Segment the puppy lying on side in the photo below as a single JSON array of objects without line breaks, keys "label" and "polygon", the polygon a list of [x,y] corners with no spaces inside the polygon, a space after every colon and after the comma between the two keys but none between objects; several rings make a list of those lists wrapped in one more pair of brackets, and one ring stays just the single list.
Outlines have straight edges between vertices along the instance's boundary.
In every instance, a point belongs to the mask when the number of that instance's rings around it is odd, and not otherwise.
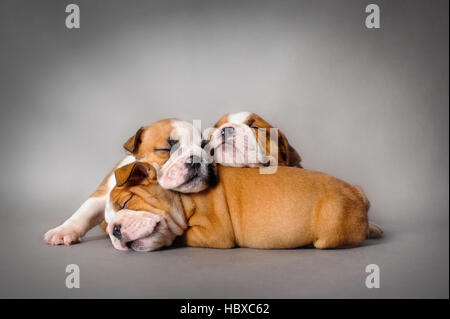
[{"label": "puppy lying on side", "polygon": [[124,250],[130,248],[139,251],[148,251],[157,249],[170,244],[176,236],[181,235],[180,242],[186,246],[221,248],[244,247],[271,249],[293,248],[312,245],[317,248],[344,248],[358,246],[368,235],[368,202],[362,190],[326,174],[292,167],[280,167],[275,174],[261,175],[258,169],[218,167],[219,177],[218,185],[196,194],[183,194],[163,189],[157,182],[155,169],[146,163],[135,162],[116,170],[117,185],[111,192],[110,198],[116,217],[107,225],[114,247]]},{"label": "puppy lying on side", "polygon": [[[275,128],[265,120],[255,113],[247,112],[238,112],[224,115],[215,125],[214,129],[209,134],[210,141],[208,147],[214,150],[214,161],[218,164],[225,166],[238,167],[261,167],[269,165],[289,166],[302,168],[301,161],[301,157],[298,153],[290,144],[285,135],[279,129],[274,137],[273,133]],[[383,231],[376,223],[369,222],[368,238],[378,238],[382,237]]]},{"label": "puppy lying on side", "polygon": [[[142,176],[146,176],[149,171],[155,171],[154,176],[147,181],[157,180],[162,187],[183,192],[196,192],[213,185],[215,180],[214,165],[201,160],[207,158],[201,148],[192,141],[192,124],[177,120],[162,120],[149,127],[141,129],[123,145],[130,154],[118,166],[125,166],[125,173],[129,170],[134,172],[125,184],[129,186],[146,182],[142,180]],[[112,188],[116,182],[115,175],[110,175],[77,212],[62,225],[48,232],[44,237],[47,242],[53,244],[70,244],[77,241],[91,228],[102,221],[106,206],[106,221],[110,224],[109,233],[115,247],[119,249],[152,250],[165,246],[170,245],[175,237],[181,235],[188,225],[180,212],[184,210],[175,199],[171,204],[166,214],[162,209],[162,217],[149,211],[143,211],[121,210],[119,214],[114,213],[124,207],[113,205],[106,205]],[[280,163],[296,163],[300,166],[300,156],[289,145],[285,137],[279,140],[278,148],[285,154],[280,156]],[[248,126],[258,120],[257,124],[262,128],[266,122],[261,119],[251,118],[247,124],[251,134],[246,136],[256,138],[259,133],[259,128]],[[182,151],[180,156],[173,156],[171,151],[175,148],[193,152],[187,156]],[[382,232],[380,228],[373,228],[371,223],[370,230],[375,229],[377,235],[369,237],[380,237]],[[232,166],[250,166],[250,163],[232,163]],[[141,166],[148,164],[155,166],[156,170],[147,167],[144,171]],[[164,190],[157,184],[159,195],[163,194]],[[147,164],[134,164],[135,160],[147,162]],[[249,130],[236,130],[236,134],[245,133]],[[264,163],[259,163],[254,167],[261,167]],[[233,148],[240,146],[233,142]],[[156,228],[150,231],[152,223]],[[273,144],[271,139],[266,145]],[[194,159],[200,157],[200,162]],[[279,145],[288,145],[284,148]],[[141,225],[145,221],[147,225]]]}]

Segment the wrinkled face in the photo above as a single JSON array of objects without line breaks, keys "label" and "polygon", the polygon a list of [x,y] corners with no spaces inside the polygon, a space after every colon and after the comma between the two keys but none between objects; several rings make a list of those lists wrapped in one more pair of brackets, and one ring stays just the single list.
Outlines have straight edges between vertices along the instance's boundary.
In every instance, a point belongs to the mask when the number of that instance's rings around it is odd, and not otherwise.
[{"label": "wrinkled face", "polygon": [[[142,128],[124,144],[124,148],[135,157],[135,161],[120,167],[115,170],[116,187],[111,191],[109,200],[106,205],[105,219],[108,224],[108,232],[114,247],[120,250],[150,251],[169,245],[177,235],[181,235],[184,230],[176,228],[185,224],[184,215],[171,197],[175,193],[166,190],[173,190],[186,193],[193,193],[201,191],[217,183],[215,164],[201,146],[200,132],[195,130],[190,123],[174,119],[158,121],[149,127]],[[129,206],[139,201],[137,196],[133,195],[131,189],[140,189],[147,193],[155,201],[145,207]],[[155,209],[155,205],[169,212],[176,222],[169,222],[159,209]]]},{"label": "wrinkled face", "polygon": [[169,246],[177,235],[181,235],[187,227],[180,198],[176,193],[162,188],[157,181],[155,168],[145,162],[134,162],[116,169],[114,173],[117,184],[110,193],[106,208],[107,213],[105,216],[108,223],[107,231],[114,247],[119,250],[132,250],[144,252],[158,249],[164,246]]},{"label": "wrinkled face", "polygon": [[175,236],[170,231],[164,219],[158,215],[144,211],[139,211],[124,209],[116,213],[114,221],[108,225],[108,232],[114,248],[125,251],[131,249],[135,251],[142,252],[152,251],[171,244]]},{"label": "wrinkled face", "polygon": [[141,129],[124,144],[125,149],[131,153],[137,160],[150,164],[156,168],[158,182],[163,188],[177,191],[185,193],[193,193],[201,191],[212,185],[216,182],[216,176],[215,167],[209,155],[201,148],[201,136],[199,131],[194,129],[193,125],[187,122],[175,119],[169,119],[156,122],[150,126]]},{"label": "wrinkled face", "polygon": [[243,167],[260,167],[268,162],[268,158],[265,150],[267,149],[262,145],[266,140],[260,135],[262,141],[258,141],[258,130],[254,124],[255,120],[250,117],[251,113],[244,112],[227,115],[221,118],[216,124],[214,128],[209,134],[209,147],[214,150],[214,161],[224,166]]},{"label": "wrinkled face", "polygon": [[290,146],[284,134],[259,116],[253,113],[247,112],[240,112],[223,116],[216,124],[214,128],[207,135],[209,140],[208,151],[214,154],[214,161],[219,164],[226,166],[239,167],[258,167],[270,165],[273,166],[277,165],[288,166],[302,167],[300,164],[301,158],[294,148]]},{"label": "wrinkled face", "polygon": [[226,115],[217,122],[214,129],[208,135],[210,141],[208,147],[214,151],[214,161],[224,166],[243,167],[258,167],[270,165],[279,165],[296,166],[301,167],[299,163],[301,159],[297,153],[289,144],[286,138],[282,133],[256,114],[248,112],[241,112]]}]

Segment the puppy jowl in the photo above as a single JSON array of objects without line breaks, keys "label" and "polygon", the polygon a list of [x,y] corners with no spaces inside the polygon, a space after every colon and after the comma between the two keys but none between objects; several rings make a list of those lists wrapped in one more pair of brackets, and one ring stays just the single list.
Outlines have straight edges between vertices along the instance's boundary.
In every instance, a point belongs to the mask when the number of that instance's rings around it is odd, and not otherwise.
[{"label": "puppy jowl", "polygon": [[[278,143],[272,142],[278,140],[278,128],[270,128],[270,133],[264,128],[257,128],[255,127],[242,130],[228,126],[214,132],[211,136],[211,140],[208,146],[213,149],[214,161],[219,164],[226,166],[241,167],[251,167],[274,166],[278,165]],[[253,129],[257,130],[256,135]],[[266,152],[269,148],[269,153]]]},{"label": "puppy jowl", "polygon": [[[215,127],[203,130],[203,141],[206,141],[205,149],[207,153],[211,155],[215,163],[225,166],[236,167],[258,167],[263,168],[269,166],[275,166],[279,165],[279,160],[282,156],[279,152],[279,142],[281,138],[278,133],[278,129],[269,125],[261,126],[256,125],[254,120],[240,122],[226,122],[222,124],[217,123]],[[267,174],[269,170],[261,170],[261,173]],[[233,121],[234,117],[230,117]]]},{"label": "puppy jowl", "polygon": [[[294,148],[287,149],[288,144],[283,135],[279,133],[278,129],[267,124],[261,127],[255,124],[255,120],[251,120],[246,123],[226,123],[218,127],[212,127],[202,130],[201,120],[193,120],[193,129],[188,129],[184,126],[179,126],[177,130],[184,140],[188,140],[195,148],[189,148],[183,147],[183,142],[179,138],[172,138],[168,140],[169,146],[155,149],[160,152],[168,151],[171,158],[186,158],[185,162],[179,164],[187,164],[216,163],[224,166],[239,167],[260,167],[260,174],[271,174],[276,171],[275,167],[279,164],[279,159],[282,164],[286,165],[285,160],[288,156],[283,153],[283,146],[288,152]],[[164,188],[172,188],[169,186],[163,185]],[[281,146],[282,152],[279,152]]]}]

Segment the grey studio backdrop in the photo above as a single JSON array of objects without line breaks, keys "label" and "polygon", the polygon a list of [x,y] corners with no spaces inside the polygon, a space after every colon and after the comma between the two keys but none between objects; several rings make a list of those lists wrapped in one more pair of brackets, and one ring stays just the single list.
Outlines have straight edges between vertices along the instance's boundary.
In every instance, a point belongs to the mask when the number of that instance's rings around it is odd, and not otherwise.
[{"label": "grey studio backdrop", "polygon": [[[308,297],[343,298],[448,297],[449,143],[448,1],[75,1],[81,8],[81,29],[70,30],[65,27],[67,1],[0,1],[0,124],[1,166],[0,297],[51,297],[224,298],[299,298]],[[163,118],[200,119],[204,128],[226,113],[242,110],[254,111],[283,131],[302,156],[304,168],[322,171],[363,187],[372,204],[370,218],[381,225],[387,234],[382,240],[370,240],[356,249],[323,251],[311,249],[270,251],[246,249],[219,250],[194,248],[169,249],[146,254],[117,252],[98,228],[90,232],[83,243],[69,247],[48,247],[42,241],[43,232],[60,223],[77,209],[124,153],[120,145],[140,127]],[[366,29],[364,7],[374,2],[381,7],[381,29]],[[366,265],[374,263],[380,266],[380,288],[369,289],[365,287]],[[80,266],[80,289],[67,289],[65,267],[72,262]]]}]

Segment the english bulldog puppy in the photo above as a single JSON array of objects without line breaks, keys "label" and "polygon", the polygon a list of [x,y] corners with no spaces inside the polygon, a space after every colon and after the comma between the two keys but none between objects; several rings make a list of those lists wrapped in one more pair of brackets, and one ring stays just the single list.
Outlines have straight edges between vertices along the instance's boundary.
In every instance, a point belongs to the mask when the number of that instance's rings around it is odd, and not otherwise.
[{"label": "english bulldog puppy", "polygon": [[288,166],[301,167],[301,157],[297,152],[289,143],[285,135],[279,130],[275,128],[255,113],[245,112],[239,112],[225,115],[216,123],[213,129],[206,133],[209,137],[208,148],[214,152],[214,161],[219,164],[226,166],[237,167],[249,167],[274,166],[278,165],[283,166]]},{"label": "english bulldog puppy", "polygon": [[[215,179],[214,165],[204,160],[209,158],[201,147],[200,137],[201,133],[193,127],[190,123],[176,119],[164,119],[149,126],[140,128],[134,135],[127,140],[123,146],[128,155],[116,165],[116,169],[134,162],[138,160],[154,167],[156,177],[164,188],[175,190],[179,192],[199,192],[214,184]],[[44,236],[44,241],[52,245],[64,244],[69,245],[80,241],[86,232],[103,221],[105,217],[105,209],[111,191],[116,184],[114,169],[103,181],[97,189],[81,206],[76,212],[61,225],[48,231]],[[110,216],[106,214],[106,220]]]},{"label": "english bulldog puppy", "polygon": [[108,231],[115,248],[122,250],[151,251],[171,244],[177,235],[180,243],[186,246],[219,248],[245,247],[267,249],[280,249],[312,246],[320,249],[353,247],[361,244],[368,235],[368,214],[369,203],[361,188],[352,185],[326,174],[293,167],[279,167],[275,174],[265,175],[259,174],[259,170],[252,168],[234,168],[218,166],[219,182],[216,186],[199,193],[185,194],[163,189],[157,182],[157,173],[154,168],[146,163],[135,162],[116,170],[117,186],[111,191],[110,198],[113,217],[109,220]]},{"label": "english bulldog puppy", "polygon": [[[205,134],[209,138],[208,151],[214,155],[214,161],[218,164],[225,166],[238,167],[260,167],[270,165],[301,167],[301,158],[297,151],[289,144],[288,140],[284,134],[258,115],[250,112],[239,112],[225,115],[215,124],[214,128]],[[382,237],[383,231],[376,223],[369,222],[369,238],[378,238]],[[268,174],[272,174],[276,170],[270,170]]]}]

